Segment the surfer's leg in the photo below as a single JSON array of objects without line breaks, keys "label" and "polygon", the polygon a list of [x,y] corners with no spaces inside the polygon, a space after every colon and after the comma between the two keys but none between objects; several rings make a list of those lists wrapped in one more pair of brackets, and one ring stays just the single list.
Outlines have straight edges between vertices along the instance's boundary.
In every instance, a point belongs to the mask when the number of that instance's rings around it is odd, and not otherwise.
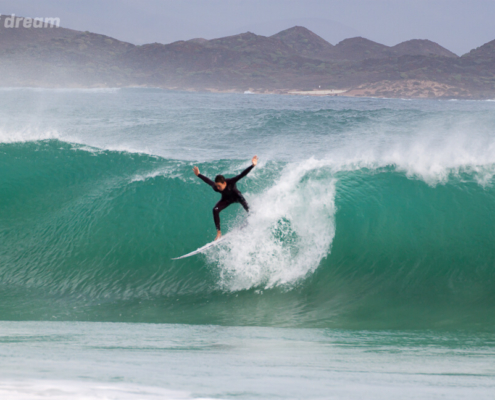
[{"label": "surfer's leg", "polygon": [[[247,202],[243,196],[241,194],[238,199],[238,202],[241,204],[248,214],[249,214],[249,206]],[[240,229],[244,229],[247,225],[248,223],[246,219],[243,224],[240,227]]]},{"label": "surfer's leg", "polygon": [[221,229],[220,228],[220,220],[219,213],[228,206],[231,204],[229,202],[220,200],[215,206],[213,209],[213,214],[215,225],[218,233]]},{"label": "surfer's leg", "polygon": [[243,196],[241,195],[239,195],[238,201],[243,207],[246,211],[247,212],[249,213],[249,207],[247,202]]}]

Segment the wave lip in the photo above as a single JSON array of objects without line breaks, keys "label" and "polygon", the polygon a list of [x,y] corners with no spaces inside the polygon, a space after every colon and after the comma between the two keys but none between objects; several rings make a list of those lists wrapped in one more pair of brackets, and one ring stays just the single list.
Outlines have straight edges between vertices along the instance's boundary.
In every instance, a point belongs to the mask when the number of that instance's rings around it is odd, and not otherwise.
[{"label": "wave lip", "polygon": [[0,144],[16,143],[35,142],[49,140],[58,140],[62,137],[59,132],[55,130],[41,130],[29,128],[18,130],[0,131]]}]

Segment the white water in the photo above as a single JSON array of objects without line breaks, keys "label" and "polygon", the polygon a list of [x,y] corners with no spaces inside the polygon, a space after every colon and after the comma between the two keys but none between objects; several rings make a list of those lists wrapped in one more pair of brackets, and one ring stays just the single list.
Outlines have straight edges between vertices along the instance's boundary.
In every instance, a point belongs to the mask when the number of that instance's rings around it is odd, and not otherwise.
[{"label": "white water", "polygon": [[224,245],[218,247],[209,254],[210,260],[219,266],[221,287],[233,291],[255,287],[269,288],[275,286],[282,286],[295,284],[317,268],[323,257],[329,254],[330,246],[335,233],[334,214],[335,181],[326,174],[321,174],[321,162],[311,159],[304,162],[288,165],[284,169],[275,184],[257,196],[247,196],[252,212],[247,219],[248,226],[230,236]]}]

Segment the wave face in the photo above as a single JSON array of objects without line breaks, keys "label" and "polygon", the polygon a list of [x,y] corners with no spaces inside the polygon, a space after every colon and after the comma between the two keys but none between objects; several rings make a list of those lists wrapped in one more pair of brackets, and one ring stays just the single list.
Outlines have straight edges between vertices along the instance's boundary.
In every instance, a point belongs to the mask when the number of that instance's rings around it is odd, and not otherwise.
[{"label": "wave face", "polygon": [[[412,178],[392,167],[335,171],[324,161],[308,160],[293,165],[271,162],[241,183],[253,212],[248,216],[235,204],[222,213],[223,227],[234,231],[230,239],[209,254],[171,262],[171,258],[200,247],[215,234],[210,211],[218,196],[190,173],[193,164],[146,155],[83,148],[56,140],[2,144],[1,202],[2,206],[0,289],[1,319],[62,319],[241,324],[261,324],[287,326],[376,327],[493,326],[495,243],[495,190],[492,185],[481,186],[473,172],[452,176],[447,182],[433,186]],[[203,173],[213,175],[220,164],[200,163]],[[239,171],[239,162],[221,161],[220,168]],[[235,229],[247,219],[247,228]]]},{"label": "wave face", "polygon": [[[493,183],[495,168],[495,109],[460,102],[439,104],[374,101],[299,99],[273,97],[173,94],[156,91],[49,93],[13,90],[13,100],[30,99],[37,105],[30,110],[14,110],[0,99],[0,155],[1,236],[0,247],[0,320],[67,320],[384,329],[435,328],[493,330],[495,326],[495,189]],[[238,184],[253,210],[248,216],[238,204],[221,212],[223,230],[232,233],[223,243],[206,254],[176,261],[170,260],[212,241],[215,233],[211,210],[219,196],[191,173],[196,163],[206,176],[238,174],[257,149],[262,163]],[[168,106],[158,106],[156,96]]]}]

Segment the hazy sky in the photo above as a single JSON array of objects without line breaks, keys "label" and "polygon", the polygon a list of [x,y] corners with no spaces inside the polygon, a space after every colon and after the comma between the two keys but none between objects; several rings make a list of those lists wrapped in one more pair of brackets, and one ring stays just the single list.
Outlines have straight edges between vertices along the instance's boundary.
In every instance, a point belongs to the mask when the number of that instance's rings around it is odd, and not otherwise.
[{"label": "hazy sky", "polygon": [[388,45],[393,45],[409,39],[430,39],[458,54],[463,54],[495,38],[495,0],[293,0],[42,0],[0,0],[0,13],[34,17],[60,17],[62,27],[105,34],[131,43],[140,44],[153,42],[168,43],[178,40],[200,37],[209,39],[249,31],[264,35],[270,35],[295,25],[305,26],[333,44],[348,37],[361,36]]}]

